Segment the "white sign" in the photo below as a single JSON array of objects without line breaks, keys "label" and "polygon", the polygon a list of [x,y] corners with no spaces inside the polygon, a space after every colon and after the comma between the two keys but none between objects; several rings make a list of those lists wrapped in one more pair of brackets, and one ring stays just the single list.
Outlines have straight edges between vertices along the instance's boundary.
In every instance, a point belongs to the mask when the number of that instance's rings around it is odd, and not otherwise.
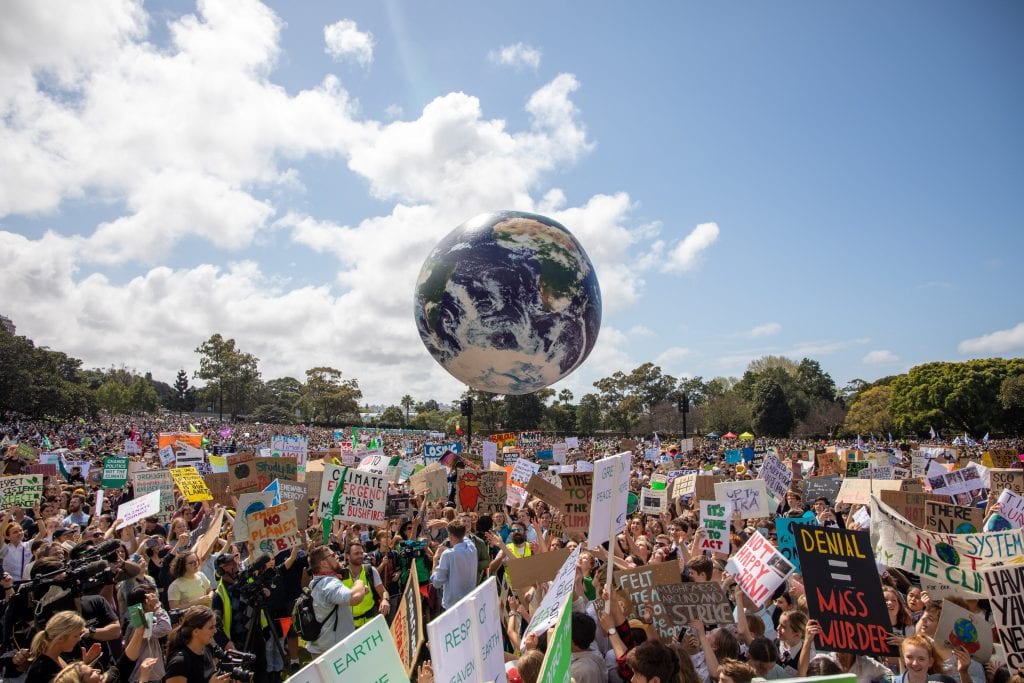
[{"label": "white sign", "polygon": [[640,507],[642,512],[657,514],[664,510],[667,504],[666,500],[668,491],[665,489],[653,490],[649,488],[645,488],[641,491],[640,500]]},{"label": "white sign", "polygon": [[124,520],[116,529],[121,529],[133,525],[146,517],[158,515],[161,511],[161,491],[157,490],[119,505],[116,514],[118,519]]},{"label": "white sign", "polygon": [[731,546],[730,541],[730,520],[733,515],[729,504],[716,501],[701,500],[700,505],[700,520],[705,529],[705,535],[702,540],[700,548],[714,553],[721,553],[728,555]]},{"label": "white sign", "polygon": [[509,477],[512,483],[525,489],[533,475],[540,471],[540,463],[532,462],[524,458],[520,458],[515,463]]},{"label": "white sign", "polygon": [[172,446],[168,445],[160,449],[158,453],[162,467],[168,467],[175,462],[175,454]]},{"label": "white sign", "polygon": [[737,581],[743,591],[758,608],[764,606],[775,591],[793,571],[794,567],[781,552],[759,533],[754,533],[727,563],[726,569]]},{"label": "white sign", "polygon": [[567,447],[573,449],[579,449],[579,441],[578,437],[566,437],[565,442]]},{"label": "white sign", "polygon": [[200,467],[205,461],[205,450],[193,447],[189,445],[185,445],[184,453],[179,454],[176,459],[176,467],[184,467],[191,466],[200,469]]},{"label": "white sign", "polygon": [[497,455],[497,443],[490,441],[483,442],[482,461],[483,469],[487,469],[490,463],[496,463]]},{"label": "white sign", "polygon": [[1024,524],[1024,497],[1007,488],[1003,490],[998,499],[999,509],[998,514],[1002,516],[1013,528],[1021,528]]},{"label": "white sign", "polygon": [[532,633],[541,633],[555,624],[558,619],[559,611],[567,596],[571,595],[573,591],[577,565],[581,546],[577,546],[562,565],[543,598],[524,635]]},{"label": "white sign", "polygon": [[560,464],[565,464],[568,450],[568,445],[564,442],[554,443],[552,447],[553,460]]},{"label": "white sign", "polygon": [[786,494],[790,487],[793,476],[792,468],[783,464],[776,455],[770,453],[765,456],[764,461],[759,473],[759,479],[763,480],[767,489],[779,503],[784,502]]},{"label": "white sign", "polygon": [[399,656],[394,640],[383,615],[378,615],[370,621],[287,679],[293,683],[324,683],[341,680],[363,681],[367,683],[383,681],[390,683],[408,683],[409,679]]},{"label": "white sign", "polygon": [[491,577],[427,625],[428,639],[435,681],[454,682],[485,681],[506,682],[503,645],[496,578]]},{"label": "white sign", "polygon": [[714,484],[716,500],[731,503],[734,515],[743,519],[769,517],[772,511],[768,499],[766,485],[764,480],[759,479],[745,481],[721,482]]},{"label": "white sign", "polygon": [[590,523],[587,542],[592,549],[610,540],[614,535],[625,528],[631,461],[632,455],[629,451],[601,459],[594,463],[593,485]]}]

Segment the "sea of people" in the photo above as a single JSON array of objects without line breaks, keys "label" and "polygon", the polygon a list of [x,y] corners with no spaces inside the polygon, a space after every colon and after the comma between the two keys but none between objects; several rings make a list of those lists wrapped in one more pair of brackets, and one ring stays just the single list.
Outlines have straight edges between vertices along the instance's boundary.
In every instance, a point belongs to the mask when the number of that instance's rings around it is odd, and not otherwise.
[{"label": "sea of people", "polygon": [[[627,443],[634,455],[628,484],[638,503],[611,542],[590,546],[584,533],[564,530],[562,510],[539,495],[527,494],[516,504],[483,514],[465,509],[455,493],[460,471],[482,467],[483,434],[459,455],[442,458],[449,495],[431,501],[404,476],[394,476],[387,495],[408,497],[409,505],[376,525],[319,520],[318,491],[309,490],[305,540],[275,554],[262,554],[235,535],[236,503],[188,502],[176,490],[173,512],[124,525],[116,512],[135,497],[130,478],[122,488],[103,488],[101,478],[104,458],[124,455],[144,469],[160,469],[159,434],[174,432],[202,434],[202,450],[216,456],[265,449],[276,434],[306,436],[310,458],[334,456],[353,432],[315,427],[229,423],[169,415],[40,423],[5,414],[0,422],[2,481],[35,472],[40,453],[61,453],[68,462],[92,462],[88,473],[77,467],[45,475],[37,504],[20,506],[0,500],[3,546],[1,681],[165,681],[177,683],[284,680],[380,615],[391,623],[412,573],[418,579],[423,622],[437,618],[492,576],[501,587],[500,629],[507,681],[537,682],[553,632],[536,634],[527,629],[549,586],[545,580],[512,588],[508,570],[511,560],[578,549],[571,603],[571,680],[581,683],[737,683],[845,673],[867,682],[1024,683],[1013,643],[1000,642],[1000,619],[984,596],[936,584],[890,562],[856,581],[880,584],[889,621],[884,638],[891,648],[888,656],[829,650],[822,636],[832,625],[813,618],[806,592],[822,580],[791,572],[763,599],[753,600],[733,561],[752,538],[779,546],[778,518],[797,518],[825,529],[869,529],[871,505],[843,504],[828,496],[807,496],[803,482],[817,476],[815,453],[886,454],[889,467],[928,486],[927,477],[908,475],[914,452],[951,452],[947,469],[982,460],[990,450],[1022,452],[1024,442],[1009,440],[970,444],[757,439],[747,442],[701,438],[686,442],[650,435]],[[672,479],[697,471],[725,482],[752,480],[767,453],[787,463],[798,460],[790,486],[766,517],[729,519],[727,552],[706,552],[707,530],[695,492],[675,497]],[[714,583],[720,587],[732,618],[675,623],[668,633],[654,625],[658,604],[630,604],[623,587],[606,579],[652,565],[672,566],[679,583]],[[423,464],[423,445],[460,437],[363,429],[354,438],[376,440],[384,454]],[[624,447],[622,437],[578,438],[559,464],[577,470]],[[936,630],[949,604],[970,614],[974,631],[993,637],[951,642]],[[524,458],[552,469],[554,462],[537,456],[565,438],[539,434],[498,462]],[[967,497],[985,519],[1000,512],[998,489],[973,489]],[[426,683],[436,680],[429,643],[410,668],[410,679]],[[665,488],[661,510],[643,512],[638,496]],[[305,621],[297,605],[311,609]]]}]

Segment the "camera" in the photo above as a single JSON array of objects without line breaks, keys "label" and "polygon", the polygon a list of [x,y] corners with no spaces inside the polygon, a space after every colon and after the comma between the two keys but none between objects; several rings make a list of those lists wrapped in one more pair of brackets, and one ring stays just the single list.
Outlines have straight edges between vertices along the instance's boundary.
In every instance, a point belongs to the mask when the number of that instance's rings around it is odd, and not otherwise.
[{"label": "camera", "polygon": [[264,571],[271,558],[267,555],[263,555],[249,567],[238,574],[234,587],[240,593],[243,598],[247,598],[256,603],[261,603],[263,599],[263,589],[273,590],[273,580],[277,575],[277,570]]},{"label": "camera", "polygon": [[227,674],[234,680],[246,683],[253,681],[254,677],[253,667],[256,661],[256,655],[233,649],[225,650],[215,645],[211,646],[214,656],[218,659],[217,674]]}]

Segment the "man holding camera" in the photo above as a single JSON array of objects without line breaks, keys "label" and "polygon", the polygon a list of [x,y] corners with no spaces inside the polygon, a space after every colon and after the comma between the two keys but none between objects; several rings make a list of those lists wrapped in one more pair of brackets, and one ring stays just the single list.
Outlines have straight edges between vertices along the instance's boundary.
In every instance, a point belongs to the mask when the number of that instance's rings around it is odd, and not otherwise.
[{"label": "man holding camera", "polygon": [[317,620],[322,623],[320,637],[307,645],[307,650],[315,657],[327,651],[346,637],[355,631],[352,607],[361,603],[369,590],[361,579],[352,580],[351,588],[345,585],[342,580],[345,567],[332,549],[326,546],[320,546],[311,551],[308,559],[314,574],[311,584],[314,612]]}]

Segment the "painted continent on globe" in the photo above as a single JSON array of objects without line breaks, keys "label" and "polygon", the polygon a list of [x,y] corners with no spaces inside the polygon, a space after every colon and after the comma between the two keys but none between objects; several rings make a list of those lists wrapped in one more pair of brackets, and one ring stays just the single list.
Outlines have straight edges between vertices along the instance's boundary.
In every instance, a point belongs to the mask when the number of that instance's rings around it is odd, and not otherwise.
[{"label": "painted continent on globe", "polygon": [[592,351],[601,323],[601,294],[594,268],[581,245],[567,229],[549,218],[529,213],[504,211],[480,215],[465,222],[442,239],[425,260],[416,285],[415,319],[421,337],[429,352],[450,374],[474,389],[501,394],[527,394],[550,385],[571,373]]}]

